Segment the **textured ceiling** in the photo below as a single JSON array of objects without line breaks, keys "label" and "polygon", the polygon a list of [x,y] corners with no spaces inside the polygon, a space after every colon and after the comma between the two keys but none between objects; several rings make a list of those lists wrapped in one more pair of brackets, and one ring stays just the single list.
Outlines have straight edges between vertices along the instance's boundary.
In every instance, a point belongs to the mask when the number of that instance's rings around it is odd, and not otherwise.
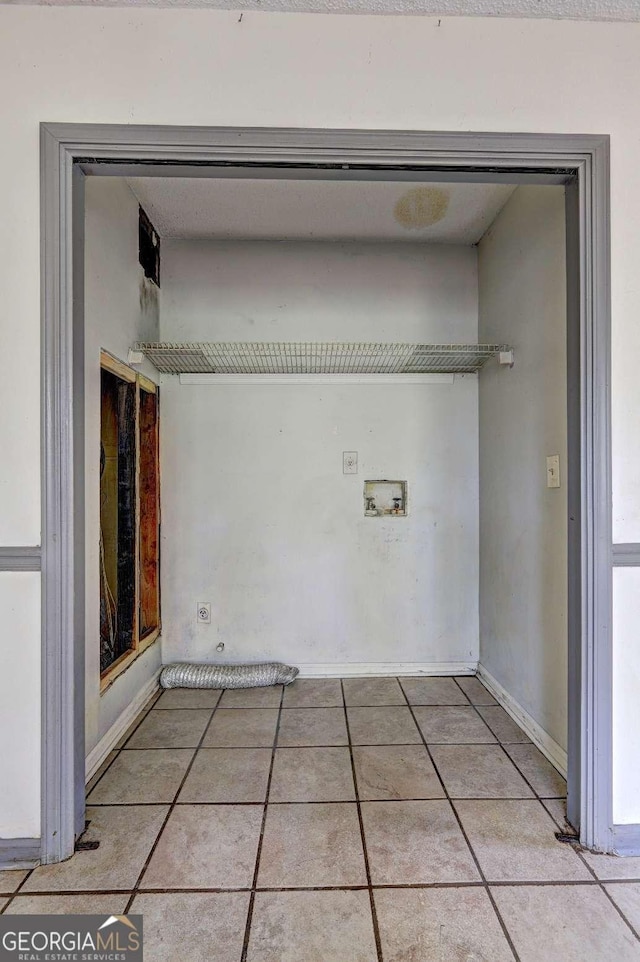
[{"label": "textured ceiling", "polygon": [[[447,16],[479,16],[591,20],[640,21],[640,0],[25,0],[28,3],[51,6],[81,5],[86,6],[180,7],[291,12],[342,13]],[[21,4],[24,0],[0,0],[0,3]]]},{"label": "textured ceiling", "polygon": [[299,180],[174,178],[148,177],[128,179],[128,184],[163,237],[226,239],[378,240],[470,244],[477,243],[515,188],[511,185],[446,183],[422,185],[386,182]]}]

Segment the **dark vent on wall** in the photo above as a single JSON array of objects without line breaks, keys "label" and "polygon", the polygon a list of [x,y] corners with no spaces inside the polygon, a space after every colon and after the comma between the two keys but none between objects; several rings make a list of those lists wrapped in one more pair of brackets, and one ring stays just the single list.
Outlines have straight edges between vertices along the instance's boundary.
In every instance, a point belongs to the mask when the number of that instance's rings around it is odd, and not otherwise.
[{"label": "dark vent on wall", "polygon": [[139,261],[146,276],[160,288],[160,237],[142,207],[139,207]]}]

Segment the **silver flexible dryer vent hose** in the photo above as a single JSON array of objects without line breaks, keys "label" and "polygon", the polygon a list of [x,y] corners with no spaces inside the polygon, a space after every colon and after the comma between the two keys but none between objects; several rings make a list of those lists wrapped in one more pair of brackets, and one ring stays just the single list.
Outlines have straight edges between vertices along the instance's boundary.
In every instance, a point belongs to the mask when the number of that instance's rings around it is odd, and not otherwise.
[{"label": "silver flexible dryer vent hose", "polygon": [[180,688],[207,689],[235,689],[270,686],[280,684],[287,685],[294,681],[299,672],[298,668],[278,663],[272,663],[245,665],[221,665],[177,663],[165,667],[160,674],[160,684],[163,689]]}]

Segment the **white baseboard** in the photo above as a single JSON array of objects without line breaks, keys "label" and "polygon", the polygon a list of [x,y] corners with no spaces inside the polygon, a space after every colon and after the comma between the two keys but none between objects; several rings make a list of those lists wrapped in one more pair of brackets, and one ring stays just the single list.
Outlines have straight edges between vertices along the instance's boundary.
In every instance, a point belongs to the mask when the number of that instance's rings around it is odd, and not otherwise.
[{"label": "white baseboard", "polygon": [[85,766],[85,782],[87,783],[97,770],[142,709],[159,687],[159,677],[161,668],[159,668],[120,715],[113,725],[86,757]]},{"label": "white baseboard", "polygon": [[503,687],[480,663],[477,673],[482,682],[505,710],[518,724],[557,770],[566,778],[567,772],[567,753],[509,693]]},{"label": "white baseboard", "polygon": [[381,662],[383,663],[313,664],[302,664],[298,666],[301,678],[346,677],[387,676],[431,676],[454,675],[472,675],[476,673],[477,662],[442,662],[420,663],[401,663]]}]

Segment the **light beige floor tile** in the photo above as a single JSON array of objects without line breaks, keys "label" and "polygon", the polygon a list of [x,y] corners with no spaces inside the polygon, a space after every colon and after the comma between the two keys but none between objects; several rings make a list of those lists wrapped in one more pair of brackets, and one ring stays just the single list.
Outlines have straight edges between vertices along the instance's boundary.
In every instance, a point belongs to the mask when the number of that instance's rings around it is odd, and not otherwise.
[{"label": "light beige floor tile", "polygon": [[388,962],[513,962],[514,958],[488,896],[483,888],[444,888],[419,890],[393,889],[376,890],[374,897],[384,959]]},{"label": "light beige floor tile", "polygon": [[115,751],[110,752],[86,785],[86,794],[88,796],[102,776],[108,769],[117,756],[118,752],[114,750]]},{"label": "light beige floor tile", "polygon": [[119,753],[116,759],[88,798],[88,804],[123,804],[168,803],[173,801],[189,764],[194,754],[194,749],[153,749],[149,750],[124,750]]},{"label": "light beige floor tile", "polygon": [[155,841],[168,811],[168,806],[131,806],[124,809],[120,807],[99,807],[87,809],[87,818],[91,823],[83,838],[87,841],[100,840],[100,847],[94,851],[78,852],[70,859],[59,864],[42,866],[34,870],[21,891],[28,892],[77,890],[130,889],[134,886]]},{"label": "light beige floor tile", "polygon": [[342,708],[303,708],[299,709],[283,709],[280,720],[280,726],[278,736],[278,747],[327,746],[338,746],[348,744],[348,739],[344,712]]},{"label": "light beige floor tile", "polygon": [[403,677],[399,679],[410,704],[415,705],[468,705],[468,700],[452,678],[446,677]]},{"label": "light beige floor tile", "polygon": [[330,747],[328,748],[287,748],[277,749],[275,757],[269,798],[269,802],[294,802],[313,801],[318,802],[355,800],[355,793],[350,753],[348,747]]},{"label": "light beige floor tile", "polygon": [[640,945],[599,886],[555,886],[542,886],[494,887],[492,893],[522,962],[640,962]]},{"label": "light beige floor tile", "polygon": [[421,743],[422,739],[413,719],[410,710],[406,707],[384,707],[362,708],[355,707],[347,709],[352,745],[404,744]]},{"label": "light beige floor tile", "polygon": [[496,743],[496,738],[478,715],[475,709],[471,707],[418,706],[414,710],[415,717],[427,743],[431,744],[446,743],[454,744],[467,743]]},{"label": "light beige floor tile", "polygon": [[113,750],[118,751],[126,744],[133,733],[148,714],[151,709],[151,705],[142,710],[127,729],[115,745]]},{"label": "light beige floor tile", "polygon": [[423,745],[401,745],[397,746],[359,746],[352,749],[360,800],[383,800],[443,798],[445,794],[434,767]]},{"label": "light beige floor tile", "polygon": [[8,898],[0,898],[0,911],[1,913],[7,904],[8,904],[9,900]]},{"label": "light beige floor tile", "polygon": [[282,695],[282,685],[243,689],[227,690],[223,693],[220,703],[220,708],[279,708]]},{"label": "light beige floor tile", "polygon": [[567,802],[565,798],[543,798],[541,800],[543,805],[554,820],[561,831],[566,832],[573,833],[574,830],[567,820]]},{"label": "light beige floor tile", "polygon": [[533,793],[500,746],[488,745],[435,745],[431,747],[433,759],[448,792],[454,798],[523,798],[532,797]]},{"label": "light beige floor tile", "polygon": [[396,802],[366,802],[361,805],[372,884],[395,885],[474,881],[480,878],[468,847],[449,803],[445,801],[400,801]]},{"label": "light beige floor tile", "polygon": [[179,802],[239,803],[237,802],[259,803],[265,800],[272,753],[271,748],[257,748],[247,749],[236,748],[232,749],[201,749],[197,754],[191,769],[179,796]]},{"label": "light beige floor tile", "polygon": [[202,747],[271,747],[274,742],[278,717],[278,709],[237,709],[227,710],[217,709],[204,739]]},{"label": "light beige floor tile", "polygon": [[189,888],[244,888],[252,885],[264,806],[247,806],[183,805],[174,809],[161,836],[141,883],[142,889]]},{"label": "light beige floor tile", "polygon": [[342,707],[343,701],[341,684],[339,679],[298,679],[291,684],[285,687],[283,704],[285,708],[322,707]]},{"label": "light beige floor tile", "polygon": [[489,706],[498,704],[494,697],[490,693],[478,678],[474,677],[457,676],[455,680],[469,699],[473,705],[482,705]]},{"label": "light beige floor tile", "polygon": [[555,837],[556,825],[538,800],[461,800],[454,803],[471,846],[488,881],[575,881],[588,880],[592,877],[584,864],[570,845],[560,843]]},{"label": "light beige floor tile", "polygon": [[18,887],[26,877],[29,872],[21,870],[0,870],[0,894],[11,894],[16,891]]},{"label": "light beige floor tile", "polygon": [[213,712],[209,710],[179,710],[168,711],[154,709],[147,715],[126,746],[127,749],[174,748],[196,748]]},{"label": "light beige floor tile", "polygon": [[383,677],[374,677],[372,678],[348,678],[343,680],[345,702],[346,706],[366,706],[364,707],[391,705],[407,705],[402,689],[395,678]]},{"label": "light beige floor tile", "polygon": [[337,891],[256,893],[247,962],[340,962],[376,962],[377,956],[368,891]]},{"label": "light beige floor tile", "polygon": [[621,882],[617,883],[609,883],[605,887],[609,894],[639,935],[640,935],[640,883],[626,882]]},{"label": "light beige floor tile", "polygon": [[149,962],[237,962],[241,958],[250,894],[244,892],[222,893],[199,893],[146,894],[137,895],[132,905],[131,913],[144,915],[144,953]]},{"label": "light beige floor tile", "polygon": [[164,691],[154,705],[154,709],[213,709],[218,704],[222,691],[215,689],[191,689],[177,688]]},{"label": "light beige floor tile", "polygon": [[528,737],[506,711],[501,706],[479,706],[478,711],[501,743],[529,743],[530,739]]},{"label": "light beige floor tile", "polygon": [[258,887],[292,887],[337,886],[367,884],[360,829],[356,804],[313,803],[300,805],[273,805],[268,808],[258,879]]},{"label": "light beige floor tile", "polygon": [[565,797],[567,793],[567,786],[565,780],[536,746],[532,744],[510,744],[504,746],[507,752],[521,772],[539,796],[548,798]]},{"label": "light beige floor tile", "polygon": [[128,893],[113,895],[114,894],[93,895],[86,894],[78,895],[17,895],[5,914],[24,914],[61,915],[73,914],[120,915],[124,913],[129,897]]},{"label": "light beige floor tile", "polygon": [[622,880],[629,879],[640,880],[640,857],[625,857],[596,854],[585,852],[584,856],[599,879],[606,880]]}]

